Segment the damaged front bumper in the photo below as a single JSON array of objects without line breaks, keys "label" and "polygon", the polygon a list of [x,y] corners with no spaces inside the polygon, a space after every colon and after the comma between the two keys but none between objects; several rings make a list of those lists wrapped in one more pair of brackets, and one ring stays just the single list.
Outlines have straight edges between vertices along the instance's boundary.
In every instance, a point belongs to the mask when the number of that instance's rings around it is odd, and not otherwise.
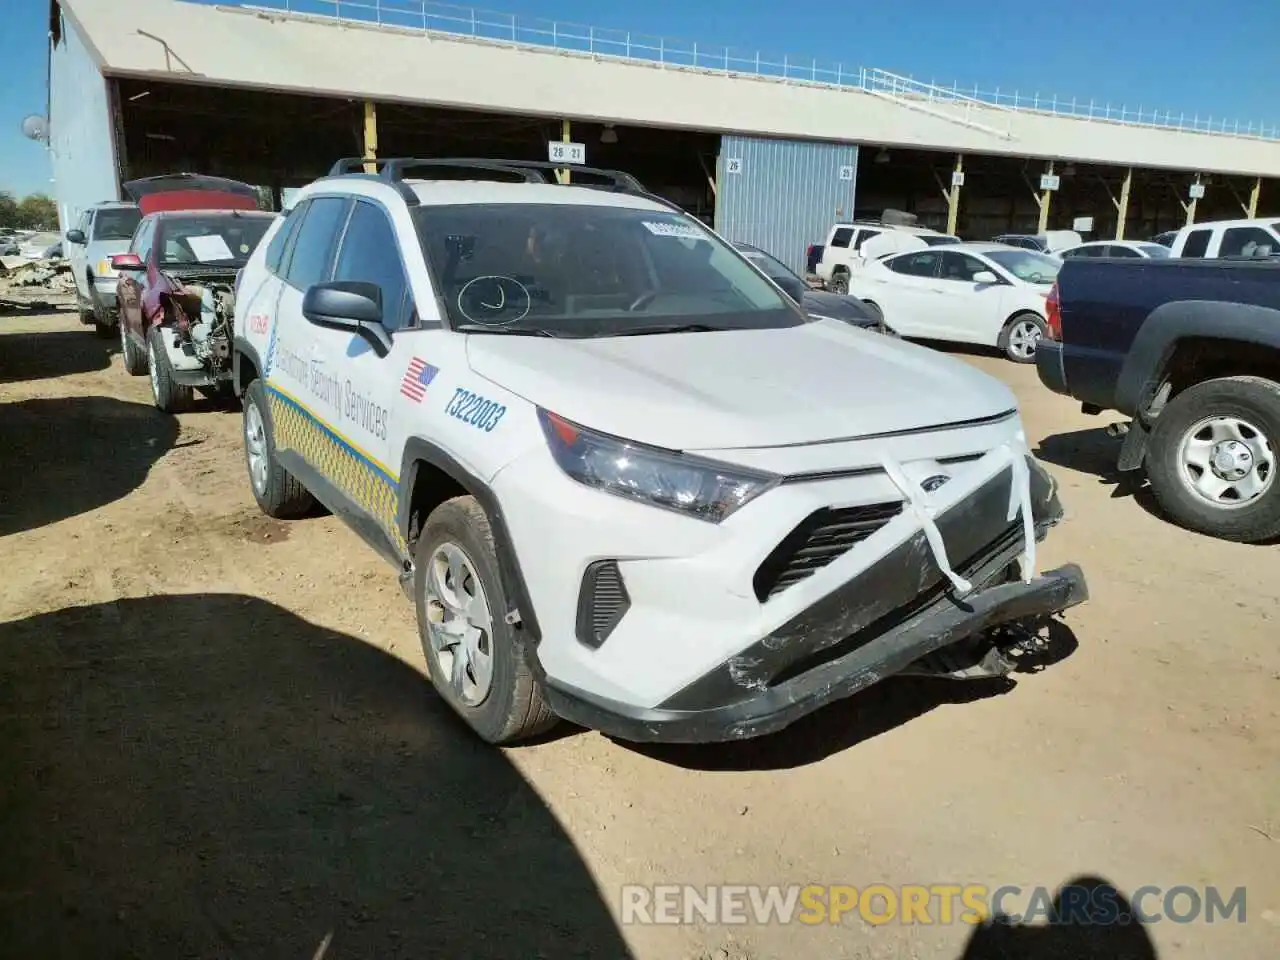
[{"label": "damaged front bumper", "polygon": [[[882,679],[906,671],[923,658],[1002,625],[1055,615],[1088,599],[1087,585],[1080,567],[1070,564],[1034,577],[1021,577],[1020,569],[1027,556],[1027,529],[1020,511],[1009,517],[1010,471],[1006,470],[932,521],[953,563],[938,564],[936,551],[924,529],[840,587],[656,707],[640,708],[607,700],[547,679],[549,705],[563,718],[629,741],[710,742],[744,739],[777,731],[820,707],[863,690]],[[1063,517],[1053,480],[1028,457],[1030,503],[1035,541]]]}]

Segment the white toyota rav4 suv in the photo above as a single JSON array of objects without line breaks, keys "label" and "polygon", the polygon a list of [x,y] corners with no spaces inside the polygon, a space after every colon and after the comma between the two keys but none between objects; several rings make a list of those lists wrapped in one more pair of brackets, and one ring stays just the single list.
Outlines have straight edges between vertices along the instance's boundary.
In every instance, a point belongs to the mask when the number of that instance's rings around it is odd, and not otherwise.
[{"label": "white toyota rav4 suv", "polygon": [[545,730],[558,716],[631,740],[720,741],[764,734],[897,672],[970,677],[1008,674],[1021,632],[994,628],[1059,612],[1087,598],[1084,576],[1074,564],[1036,576],[1035,543],[1062,517],[1053,482],[1029,454],[1013,395],[1003,384],[956,360],[830,319],[811,319],[728,243],[624,174],[575,167],[573,186],[547,182],[548,164],[461,160],[387,160],[371,175],[349,160],[304,189],[256,250],[239,282],[234,356],[250,482],[261,509],[274,517],[296,517],[318,499],[395,565],[415,603],[431,680],[445,699],[485,740],[507,743]]}]

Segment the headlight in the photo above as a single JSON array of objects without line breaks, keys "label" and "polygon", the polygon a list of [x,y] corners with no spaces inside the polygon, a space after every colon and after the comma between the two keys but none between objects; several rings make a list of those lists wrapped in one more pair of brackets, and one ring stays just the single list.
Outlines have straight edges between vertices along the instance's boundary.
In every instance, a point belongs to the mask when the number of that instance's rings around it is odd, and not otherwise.
[{"label": "headlight", "polygon": [[103,278],[109,278],[114,277],[116,273],[109,260],[104,259],[98,262],[96,269],[96,275]]},{"label": "headlight", "polygon": [[719,523],[779,482],[776,476],[724,464],[712,460],[640,444],[590,430],[539,407],[538,418],[556,463],[569,476],[582,484],[624,497],[692,516],[711,523]]}]

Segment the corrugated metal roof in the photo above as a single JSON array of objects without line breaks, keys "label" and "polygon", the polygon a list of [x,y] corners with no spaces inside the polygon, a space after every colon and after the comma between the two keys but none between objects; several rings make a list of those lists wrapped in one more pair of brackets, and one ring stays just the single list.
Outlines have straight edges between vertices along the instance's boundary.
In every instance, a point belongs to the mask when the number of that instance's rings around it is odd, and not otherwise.
[{"label": "corrugated metal roof", "polygon": [[[861,142],[869,144],[1251,175],[1280,176],[1280,143],[1024,113],[1010,119],[992,109],[974,107],[972,126],[866,92],[699,71],[452,36],[244,8],[226,8],[166,0],[60,0],[64,10],[104,73],[395,102],[431,104],[529,115],[618,122],[782,138]],[[993,136],[987,122],[1012,126],[1010,137]]]}]

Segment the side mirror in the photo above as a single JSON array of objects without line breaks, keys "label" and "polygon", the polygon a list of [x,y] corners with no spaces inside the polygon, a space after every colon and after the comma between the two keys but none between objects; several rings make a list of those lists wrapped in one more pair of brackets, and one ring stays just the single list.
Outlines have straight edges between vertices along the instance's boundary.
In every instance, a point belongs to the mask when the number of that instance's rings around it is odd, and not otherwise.
[{"label": "side mirror", "polygon": [[71,229],[66,235],[66,239],[68,243],[78,245],[83,245],[87,243],[87,239],[83,231],[76,229]]},{"label": "side mirror", "polygon": [[391,337],[382,325],[382,293],[379,285],[358,281],[334,281],[312,285],[307,290],[303,298],[302,311],[308,321],[318,326],[350,332],[365,339],[380,356],[386,356],[391,348]]},{"label": "side mirror", "polygon": [[117,271],[138,272],[145,270],[145,266],[137,254],[132,253],[116,254],[108,258],[111,267]]},{"label": "side mirror", "polygon": [[974,274],[971,279],[975,284],[986,285],[999,283],[999,279],[995,273],[985,269]]}]

